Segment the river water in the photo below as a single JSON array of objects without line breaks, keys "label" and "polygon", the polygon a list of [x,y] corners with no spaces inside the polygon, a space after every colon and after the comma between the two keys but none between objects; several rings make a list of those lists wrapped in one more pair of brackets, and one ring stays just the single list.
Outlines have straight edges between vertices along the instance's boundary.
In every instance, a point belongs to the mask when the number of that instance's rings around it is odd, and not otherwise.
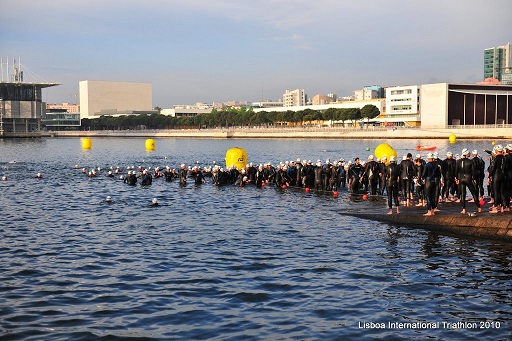
[{"label": "river water", "polygon": [[[512,244],[452,236],[344,216],[339,212],[352,208],[386,212],[386,203],[380,198],[364,201],[341,190],[338,198],[288,189],[201,185],[181,187],[157,178],[150,187],[129,187],[117,178],[107,178],[103,170],[97,178],[88,178],[73,167],[156,166],[222,163],[226,150],[237,145],[247,150],[250,162],[259,163],[301,159],[317,160],[365,157],[382,141],[156,139],[156,151],[147,152],[141,138],[93,138],[92,150],[82,151],[80,139],[45,138],[29,140],[0,140],[0,173],[9,179],[0,183],[2,218],[0,224],[0,339],[5,340],[109,340],[142,339],[155,340],[184,339],[244,340],[295,339],[356,340],[378,338],[393,340],[414,338],[425,339],[510,340],[512,327]],[[489,141],[465,141],[451,145],[445,140],[408,141],[390,140],[390,144],[402,155],[420,143],[437,146],[441,155],[450,150],[491,148]],[[149,206],[153,196],[158,199],[160,207]],[[112,204],[104,203],[105,196],[112,196]],[[43,179],[35,179],[36,172],[43,173]]]}]

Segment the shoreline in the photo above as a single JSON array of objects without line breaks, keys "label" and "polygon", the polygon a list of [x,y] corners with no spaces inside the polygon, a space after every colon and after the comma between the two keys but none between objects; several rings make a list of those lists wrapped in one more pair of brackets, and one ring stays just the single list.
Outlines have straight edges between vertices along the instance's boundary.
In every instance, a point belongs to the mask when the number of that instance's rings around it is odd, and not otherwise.
[{"label": "shoreline", "polygon": [[40,137],[131,137],[164,138],[205,138],[228,139],[275,139],[279,138],[314,139],[401,139],[448,139],[451,134],[455,135],[457,139],[512,139],[512,128],[476,128],[454,129],[391,128],[371,127],[369,128],[273,128],[241,128],[219,129],[145,130],[114,130],[92,131],[66,131],[42,132]]}]

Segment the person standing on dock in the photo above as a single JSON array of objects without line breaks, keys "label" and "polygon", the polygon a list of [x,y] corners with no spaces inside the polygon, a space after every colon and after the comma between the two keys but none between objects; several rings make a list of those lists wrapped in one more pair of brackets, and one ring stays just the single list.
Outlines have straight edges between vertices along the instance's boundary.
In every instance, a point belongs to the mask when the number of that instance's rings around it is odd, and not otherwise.
[{"label": "person standing on dock", "polygon": [[483,200],[484,196],[484,189],[483,185],[485,174],[485,161],[478,155],[478,151],[477,150],[473,150],[472,152],[473,158],[471,159],[474,165],[474,172],[475,187],[477,191],[478,195],[481,200]]},{"label": "person standing on dock", "polygon": [[457,162],[455,168],[455,182],[459,187],[459,191],[458,191],[462,205],[462,209],[461,213],[466,215],[466,188],[469,189],[473,197],[475,203],[479,212],[481,212],[481,207],[479,201],[478,195],[475,188],[474,183],[474,163],[468,158],[469,154],[469,150],[463,149],[461,154],[461,158]]},{"label": "person standing on dock", "polygon": [[436,178],[438,178],[439,169],[436,159],[432,153],[427,154],[427,161],[428,161],[423,169],[423,172],[420,179],[424,179],[425,183],[425,193],[427,201],[427,213],[424,214],[424,216],[433,216],[435,213],[436,204],[438,199],[438,196],[436,188]]},{"label": "person standing on dock", "polygon": [[388,215],[393,214],[392,208],[393,202],[395,205],[397,214],[400,214],[400,204],[398,198],[398,192],[400,172],[400,166],[396,164],[395,156],[390,156],[389,163],[385,168],[384,172],[385,174],[386,189],[388,200],[388,206],[389,210]]}]

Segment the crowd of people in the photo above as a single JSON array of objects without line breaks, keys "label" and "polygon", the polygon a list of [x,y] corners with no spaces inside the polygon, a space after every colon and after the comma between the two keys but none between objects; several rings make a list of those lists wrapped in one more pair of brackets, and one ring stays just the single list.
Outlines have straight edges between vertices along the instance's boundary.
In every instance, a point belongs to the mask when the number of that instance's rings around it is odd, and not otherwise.
[{"label": "crowd of people", "polygon": [[[346,161],[342,158],[337,161],[305,160],[287,161],[274,165],[268,163],[257,165],[250,163],[241,169],[231,166],[224,168],[214,162],[207,167],[181,165],[178,169],[167,166],[163,168],[128,167],[124,170],[119,167],[110,167],[107,172],[102,173],[100,168],[88,170],[82,167],[81,171],[89,177],[94,177],[101,173],[111,177],[118,177],[128,185],[150,186],[154,179],[161,178],[169,182],[178,180],[181,187],[191,183],[197,186],[209,182],[216,186],[232,185],[239,186],[253,185],[259,188],[271,184],[279,188],[294,187],[317,193],[332,193],[337,197],[339,189],[358,194],[387,197],[388,214],[400,213],[400,208],[414,205],[426,208],[425,216],[433,216],[439,211],[438,202],[460,202],[462,208],[461,213],[466,214],[467,201],[474,202],[478,212],[482,211],[481,207],[485,202],[485,186],[491,206],[489,212],[494,214],[509,211],[512,192],[512,144],[506,146],[497,145],[491,150],[484,150],[490,157],[490,163],[486,163],[476,150],[463,149],[460,155],[447,152],[445,158],[440,158],[437,153],[429,153],[425,159],[418,153],[413,159],[412,153],[408,153],[399,161],[395,156],[376,158],[370,154],[364,162],[358,156],[353,160]],[[467,200],[468,190],[472,198]],[[38,173],[37,177],[42,178],[42,174]]]}]

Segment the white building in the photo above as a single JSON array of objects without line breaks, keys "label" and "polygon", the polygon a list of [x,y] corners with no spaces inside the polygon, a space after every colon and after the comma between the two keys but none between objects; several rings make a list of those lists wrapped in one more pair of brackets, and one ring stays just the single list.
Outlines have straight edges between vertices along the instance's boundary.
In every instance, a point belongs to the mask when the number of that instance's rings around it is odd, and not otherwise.
[{"label": "white building", "polygon": [[354,100],[357,101],[368,100],[375,99],[379,98],[378,92],[376,90],[368,89],[364,89],[362,90],[355,90],[354,93]]},{"label": "white building", "polygon": [[394,123],[406,122],[411,125],[419,125],[421,121],[419,102],[419,86],[414,85],[412,86],[399,86],[386,88],[386,121]]},{"label": "white building", "polygon": [[285,94],[283,94],[283,106],[286,107],[299,106],[303,106],[307,104],[307,97],[304,89],[296,89],[294,90],[286,90]]},{"label": "white building", "polygon": [[140,113],[154,113],[152,105],[152,85],[148,83],[113,82],[107,81],[87,81],[79,81],[80,103],[80,110],[81,118],[87,118],[104,115],[118,115]]}]

